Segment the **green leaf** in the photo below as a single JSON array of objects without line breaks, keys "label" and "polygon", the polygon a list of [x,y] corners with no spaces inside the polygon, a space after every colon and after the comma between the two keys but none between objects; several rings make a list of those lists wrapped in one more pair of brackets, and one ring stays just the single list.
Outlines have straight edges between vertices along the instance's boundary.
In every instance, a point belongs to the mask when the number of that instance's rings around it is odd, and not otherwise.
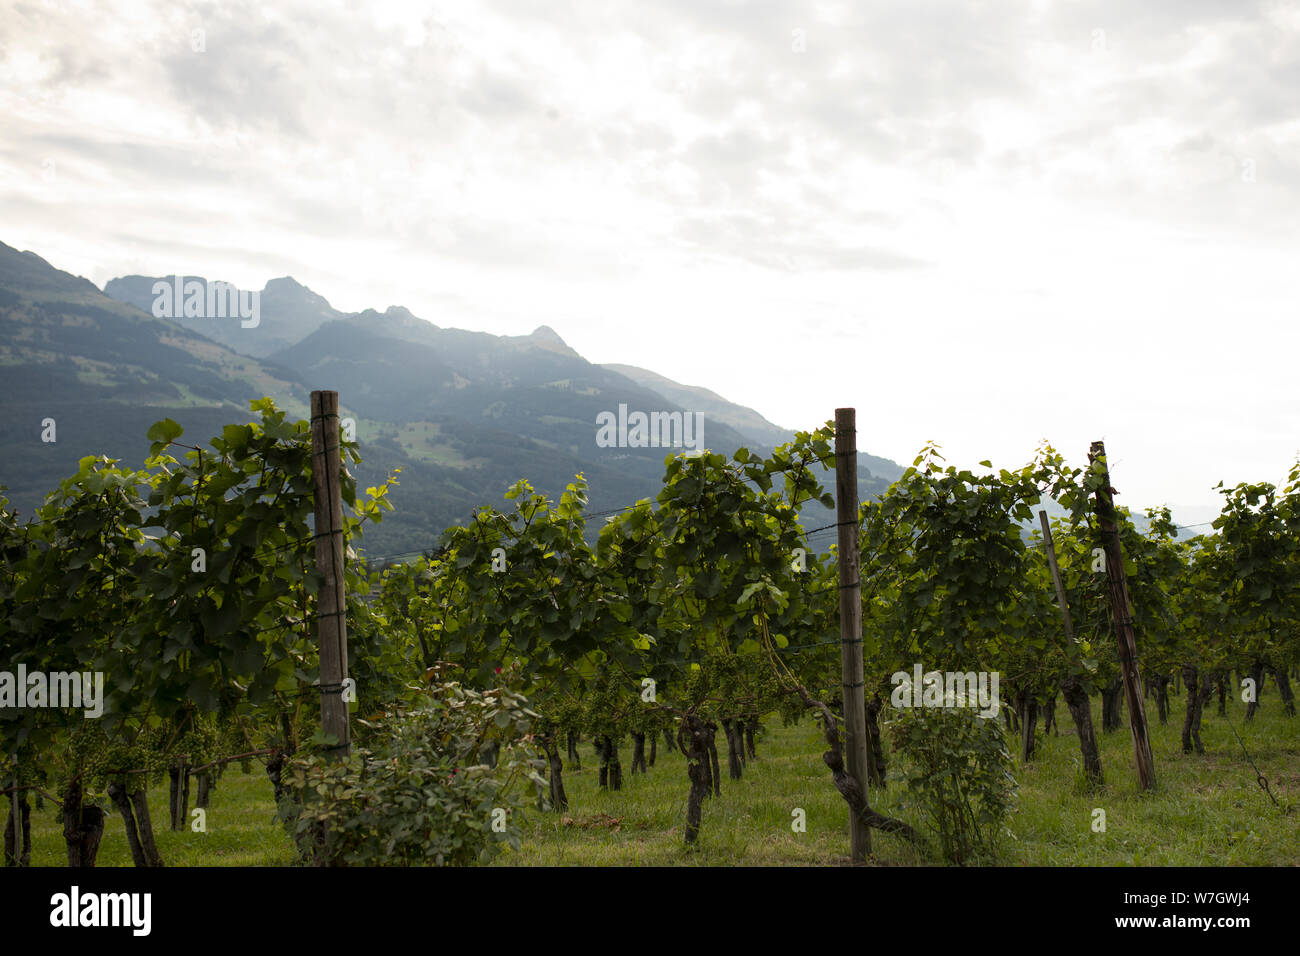
[{"label": "green leaf", "polygon": [[168,417],[163,420],[155,423],[147,430],[146,437],[153,442],[165,445],[179,437],[183,432],[183,427]]}]

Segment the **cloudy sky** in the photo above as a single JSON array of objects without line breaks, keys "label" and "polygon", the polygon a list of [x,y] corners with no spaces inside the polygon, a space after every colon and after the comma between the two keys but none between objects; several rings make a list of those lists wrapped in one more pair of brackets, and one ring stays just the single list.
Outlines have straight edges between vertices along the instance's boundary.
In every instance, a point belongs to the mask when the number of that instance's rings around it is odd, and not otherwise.
[{"label": "cloudy sky", "polygon": [[1216,481],[1281,480],[1298,452],[1297,226],[1300,210],[1300,3],[1211,0],[804,3],[709,0],[223,3],[0,0],[0,239],[102,285],[119,274],[198,274],[260,289],[268,278],[290,274],[346,311],[400,304],[437,324],[520,335],[545,322],[588,359],[641,365],[755,408],[782,426],[814,427],[844,404],[858,407],[860,447],[907,463],[932,438],[956,464],[1023,464],[1043,437],[1081,464],[1091,440],[1105,438],[1122,504],[1174,504],[1180,521],[1203,521],[1217,506]]}]

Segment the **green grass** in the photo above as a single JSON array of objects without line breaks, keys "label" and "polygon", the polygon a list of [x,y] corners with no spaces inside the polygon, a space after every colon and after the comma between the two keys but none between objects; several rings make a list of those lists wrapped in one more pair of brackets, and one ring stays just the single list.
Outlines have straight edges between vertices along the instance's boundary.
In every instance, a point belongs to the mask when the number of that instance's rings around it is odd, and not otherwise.
[{"label": "green grass", "polygon": [[[1200,734],[1207,753],[1183,755],[1180,738],[1185,697],[1172,698],[1168,725],[1159,725],[1153,700],[1147,703],[1157,781],[1156,793],[1139,794],[1126,712],[1122,730],[1098,736],[1107,785],[1091,794],[1082,787],[1078,746],[1065,706],[1058,705],[1058,718],[1070,735],[1039,740],[1038,753],[1031,766],[1016,770],[1021,789],[1018,811],[1011,824],[1013,861],[1022,865],[1067,866],[1188,866],[1221,865],[1270,866],[1300,864],[1300,810],[1284,816],[1262,790],[1228,723],[1230,719],[1281,806],[1300,805],[1300,718],[1284,718],[1277,697],[1267,701],[1249,725],[1244,721],[1244,705],[1229,703],[1227,720],[1216,716],[1217,702],[1207,703]],[[1092,832],[1092,810],[1106,811],[1106,832]],[[1094,708],[1095,725],[1100,728],[1099,708]]]},{"label": "green grass", "polygon": [[[1064,720],[1064,736],[1039,737],[1035,761],[1015,768],[1020,791],[999,862],[1011,865],[1080,866],[1300,865],[1300,834],[1295,813],[1284,817],[1260,788],[1225,720],[1215,716],[1213,701],[1201,725],[1205,756],[1181,754],[1181,697],[1173,698],[1169,725],[1160,726],[1152,703],[1150,714],[1158,788],[1155,794],[1139,794],[1127,722],[1119,732],[1098,735],[1107,786],[1091,794],[1083,785],[1078,746],[1066,708],[1058,702],[1058,719]],[[597,790],[595,767],[565,775],[571,823],[532,814],[520,852],[500,858],[505,865],[784,865],[848,863],[847,811],[820,759],[821,736],[809,720],[791,729],[774,725],[738,784],[724,779],[722,798],[707,802],[698,850],[683,849],[686,779],[682,756],[660,759],[647,776],[627,777],[631,748],[624,747],[625,789],[615,794]],[[1300,718],[1284,718],[1275,701],[1245,726],[1243,706],[1229,707],[1229,715],[1280,804],[1300,803],[1297,734]],[[872,832],[873,860],[880,865],[915,865],[935,862],[895,836]],[[872,808],[917,823],[900,807],[898,783],[871,790]],[[792,808],[806,810],[807,833],[791,832]],[[1106,832],[1093,832],[1094,808],[1106,811]],[[617,832],[601,814],[620,819]],[[1093,718],[1100,728],[1099,704]]]},{"label": "green grass", "polygon": [[[1169,724],[1159,725],[1153,702],[1148,702],[1158,786],[1156,793],[1139,794],[1127,722],[1119,732],[1098,735],[1107,786],[1090,793],[1082,786],[1078,747],[1065,706],[1057,704],[1062,736],[1039,737],[1035,761],[1015,768],[1020,791],[999,862],[1010,865],[1099,866],[1300,865],[1300,816],[1281,814],[1264,793],[1225,720],[1216,716],[1212,700],[1202,723],[1205,756],[1181,754],[1180,737],[1183,697],[1172,698]],[[847,811],[820,759],[821,735],[810,719],[788,729],[771,720],[741,781],[728,780],[722,734],[723,796],[706,801],[701,837],[695,849],[684,848],[683,833],[687,787],[684,758],[661,749],[649,774],[630,775],[631,749],[626,740],[620,752],[625,772],[622,791],[598,791],[596,763],[589,744],[582,744],[582,770],[564,772],[570,808],[565,814],[527,813],[520,852],[507,852],[493,865],[578,865],[623,866],[840,865],[848,862]],[[290,840],[274,822],[270,783],[257,764],[249,776],[232,765],[213,794],[205,833],[167,831],[165,788],[151,789],[150,804],[161,853],[168,865],[286,865],[296,856]],[[1229,716],[1282,806],[1300,803],[1300,718],[1285,718],[1273,697],[1249,725],[1240,702],[1229,707]],[[48,803],[33,819],[33,865],[64,865],[66,858],[56,810]],[[927,865],[936,862],[892,835],[872,831],[873,861],[879,865]],[[113,813],[98,857],[100,866],[131,865],[120,817]],[[898,785],[870,791],[872,807],[917,823],[900,805]],[[806,833],[792,832],[793,809],[805,810]],[[1093,832],[1093,809],[1106,811],[1106,832]]]},{"label": "green grass", "polygon": [[[821,733],[810,720],[786,729],[777,720],[757,746],[759,758],[748,763],[741,782],[727,780],[725,741],[720,755],[723,795],[706,801],[701,836],[694,850],[684,848],[684,826],[688,786],[684,757],[660,748],[656,765],[646,774],[630,775],[631,749],[626,743],[620,751],[624,775],[622,791],[604,793],[597,788],[598,769],[589,747],[582,746],[582,770],[565,772],[565,785],[571,808],[564,815],[529,814],[520,851],[502,855],[496,865],[718,865],[804,865],[845,863],[847,856],[847,810],[821,760]],[[793,809],[805,810],[806,833],[792,832]],[[915,855],[900,849],[899,859],[915,861]],[[892,803],[882,795],[881,808]],[[617,831],[610,824],[610,817],[618,821]]]},{"label": "green grass", "polygon": [[[207,833],[169,831],[167,784],[149,790],[150,817],[160,854],[167,866],[278,866],[291,864],[296,858],[296,850],[287,834],[273,820],[275,811],[271,783],[258,763],[254,762],[252,774],[242,774],[237,764],[230,766],[213,791],[206,819]],[[57,806],[46,800],[45,809],[32,815],[32,866],[67,866],[67,858]],[[132,860],[121,817],[111,809],[97,860],[97,866],[132,866]]]},{"label": "green grass", "polygon": [[396,440],[406,454],[415,460],[446,467],[461,468],[469,467],[472,463],[453,447],[444,441],[440,441],[441,427],[438,423],[422,421],[403,422],[395,427],[390,425],[386,426],[389,433],[394,434]]}]

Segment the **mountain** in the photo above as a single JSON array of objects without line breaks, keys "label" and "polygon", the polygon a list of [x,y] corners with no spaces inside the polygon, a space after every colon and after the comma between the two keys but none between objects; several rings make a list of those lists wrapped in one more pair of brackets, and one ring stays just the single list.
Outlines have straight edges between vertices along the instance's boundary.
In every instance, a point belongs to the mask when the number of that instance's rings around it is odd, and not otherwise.
[{"label": "mountain", "polygon": [[[728,402],[716,393],[703,387],[683,385],[652,371],[628,365],[606,363],[602,367],[619,373],[683,407],[704,412],[707,418],[729,425],[751,442],[751,450],[770,450],[793,439],[796,430],[783,428],[770,422],[755,410]],[[891,460],[858,451],[859,470],[869,472],[867,477],[892,482],[903,475],[904,468]],[[868,481],[872,492],[882,490],[878,481]]]},{"label": "mountain", "polygon": [[791,440],[794,433],[773,424],[751,408],[734,405],[710,390],[702,387],[684,385],[651,371],[633,366],[609,363],[601,366],[615,372],[686,408],[704,413],[707,419],[724,423],[740,432],[747,440],[765,449],[773,448]]},{"label": "mountain", "polygon": [[[160,319],[102,295],[89,281],[58,270],[38,256],[0,244],[0,445],[6,454],[0,464],[0,479],[14,504],[28,514],[63,477],[76,472],[81,456],[105,453],[139,467],[148,451],[147,428],[155,421],[169,416],[205,436],[219,434],[222,424],[251,420],[248,399],[270,394],[294,414],[307,414],[308,388],[257,361],[234,353],[168,319]],[[42,441],[45,420],[54,419],[53,442]]]},{"label": "mountain", "polygon": [[[326,322],[342,318],[343,314],[333,309],[325,299],[289,277],[271,279],[257,295],[258,313],[256,325],[243,319],[232,309],[227,308],[225,316],[215,317],[215,310],[199,315],[184,315],[183,301],[190,298],[189,283],[196,283],[200,301],[207,304],[209,281],[201,277],[180,277],[182,296],[170,294],[178,277],[149,277],[133,275],[109,280],[104,289],[104,295],[152,314],[175,315],[174,320],[189,330],[209,338],[240,354],[261,358],[297,342]],[[251,298],[249,290],[237,290],[247,302]],[[165,302],[159,302],[160,296],[169,295]]]},{"label": "mountain", "polygon": [[[545,326],[527,336],[505,337],[438,327],[392,307],[384,313],[368,311],[325,324],[297,344],[268,356],[268,361],[319,387],[336,389],[357,415],[357,435],[364,459],[386,463],[400,456],[415,463],[401,474],[402,492],[409,496],[414,485],[420,514],[411,519],[432,535],[479,504],[499,504],[505,487],[524,476],[538,488],[555,494],[582,471],[590,484],[590,508],[596,512],[616,509],[657,493],[668,448],[599,447],[596,428],[597,416],[626,405],[628,410],[682,412],[682,408],[616,373],[586,361]],[[705,418],[703,445],[731,452],[747,442],[735,429]],[[393,498],[400,513],[403,494]]]},{"label": "mountain", "polygon": [[[702,445],[729,454],[742,445],[759,452],[790,438],[790,433],[704,389],[692,389],[645,370],[591,364],[546,325],[517,337],[440,327],[400,307],[344,314],[292,278],[273,279],[260,291],[256,323],[233,313],[217,319],[162,300],[156,316],[154,284],[170,280],[133,275],[110,281],[102,293],[86,280],[60,271],[35,254],[0,245],[0,436],[6,455],[0,463],[0,480],[14,505],[27,515],[87,454],[106,454],[138,467],[147,453],[146,428],[167,416],[185,426],[187,439],[203,443],[226,423],[251,421],[247,401],[267,394],[293,414],[305,417],[311,388],[338,389],[343,417],[353,417],[363,461],[356,473],[362,487],[380,483],[396,468],[402,469],[392,497],[396,510],[367,532],[364,547],[374,557],[429,549],[447,525],[467,518],[480,505],[502,506],[504,491],[521,477],[554,496],[580,472],[589,480],[592,512],[609,512],[658,493],[668,447],[628,447],[598,442],[597,417],[621,410],[678,417],[683,424],[700,412]],[[877,493],[901,470],[896,464],[862,456],[861,495]],[[814,526],[833,520],[833,514],[816,504],[806,519]],[[207,302],[208,280],[192,276],[195,302]],[[41,441],[42,421],[56,419],[57,441]]]}]

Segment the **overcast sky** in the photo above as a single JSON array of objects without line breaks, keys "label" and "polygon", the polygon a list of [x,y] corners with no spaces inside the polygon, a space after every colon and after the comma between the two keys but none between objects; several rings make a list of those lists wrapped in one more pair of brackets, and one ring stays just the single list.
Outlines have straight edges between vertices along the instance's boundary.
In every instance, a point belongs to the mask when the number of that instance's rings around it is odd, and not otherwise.
[{"label": "overcast sky", "polygon": [[546,323],[589,360],[640,365],[755,408],[781,426],[815,427],[842,405],[857,406],[860,448],[908,463],[926,440],[940,441],[953,464],[1021,465],[1043,437],[1081,464],[1091,440],[1105,438],[1121,505],[1175,504],[1180,521],[1201,521],[1218,509],[1217,481],[1282,480],[1297,454],[1300,164],[1300,4],[1222,0],[1063,2],[719,2],[711,0],[229,3],[0,1],[0,239],[98,284],[127,273],[206,275],[252,288],[289,274],[347,311],[399,304],[440,325],[519,335]]}]

